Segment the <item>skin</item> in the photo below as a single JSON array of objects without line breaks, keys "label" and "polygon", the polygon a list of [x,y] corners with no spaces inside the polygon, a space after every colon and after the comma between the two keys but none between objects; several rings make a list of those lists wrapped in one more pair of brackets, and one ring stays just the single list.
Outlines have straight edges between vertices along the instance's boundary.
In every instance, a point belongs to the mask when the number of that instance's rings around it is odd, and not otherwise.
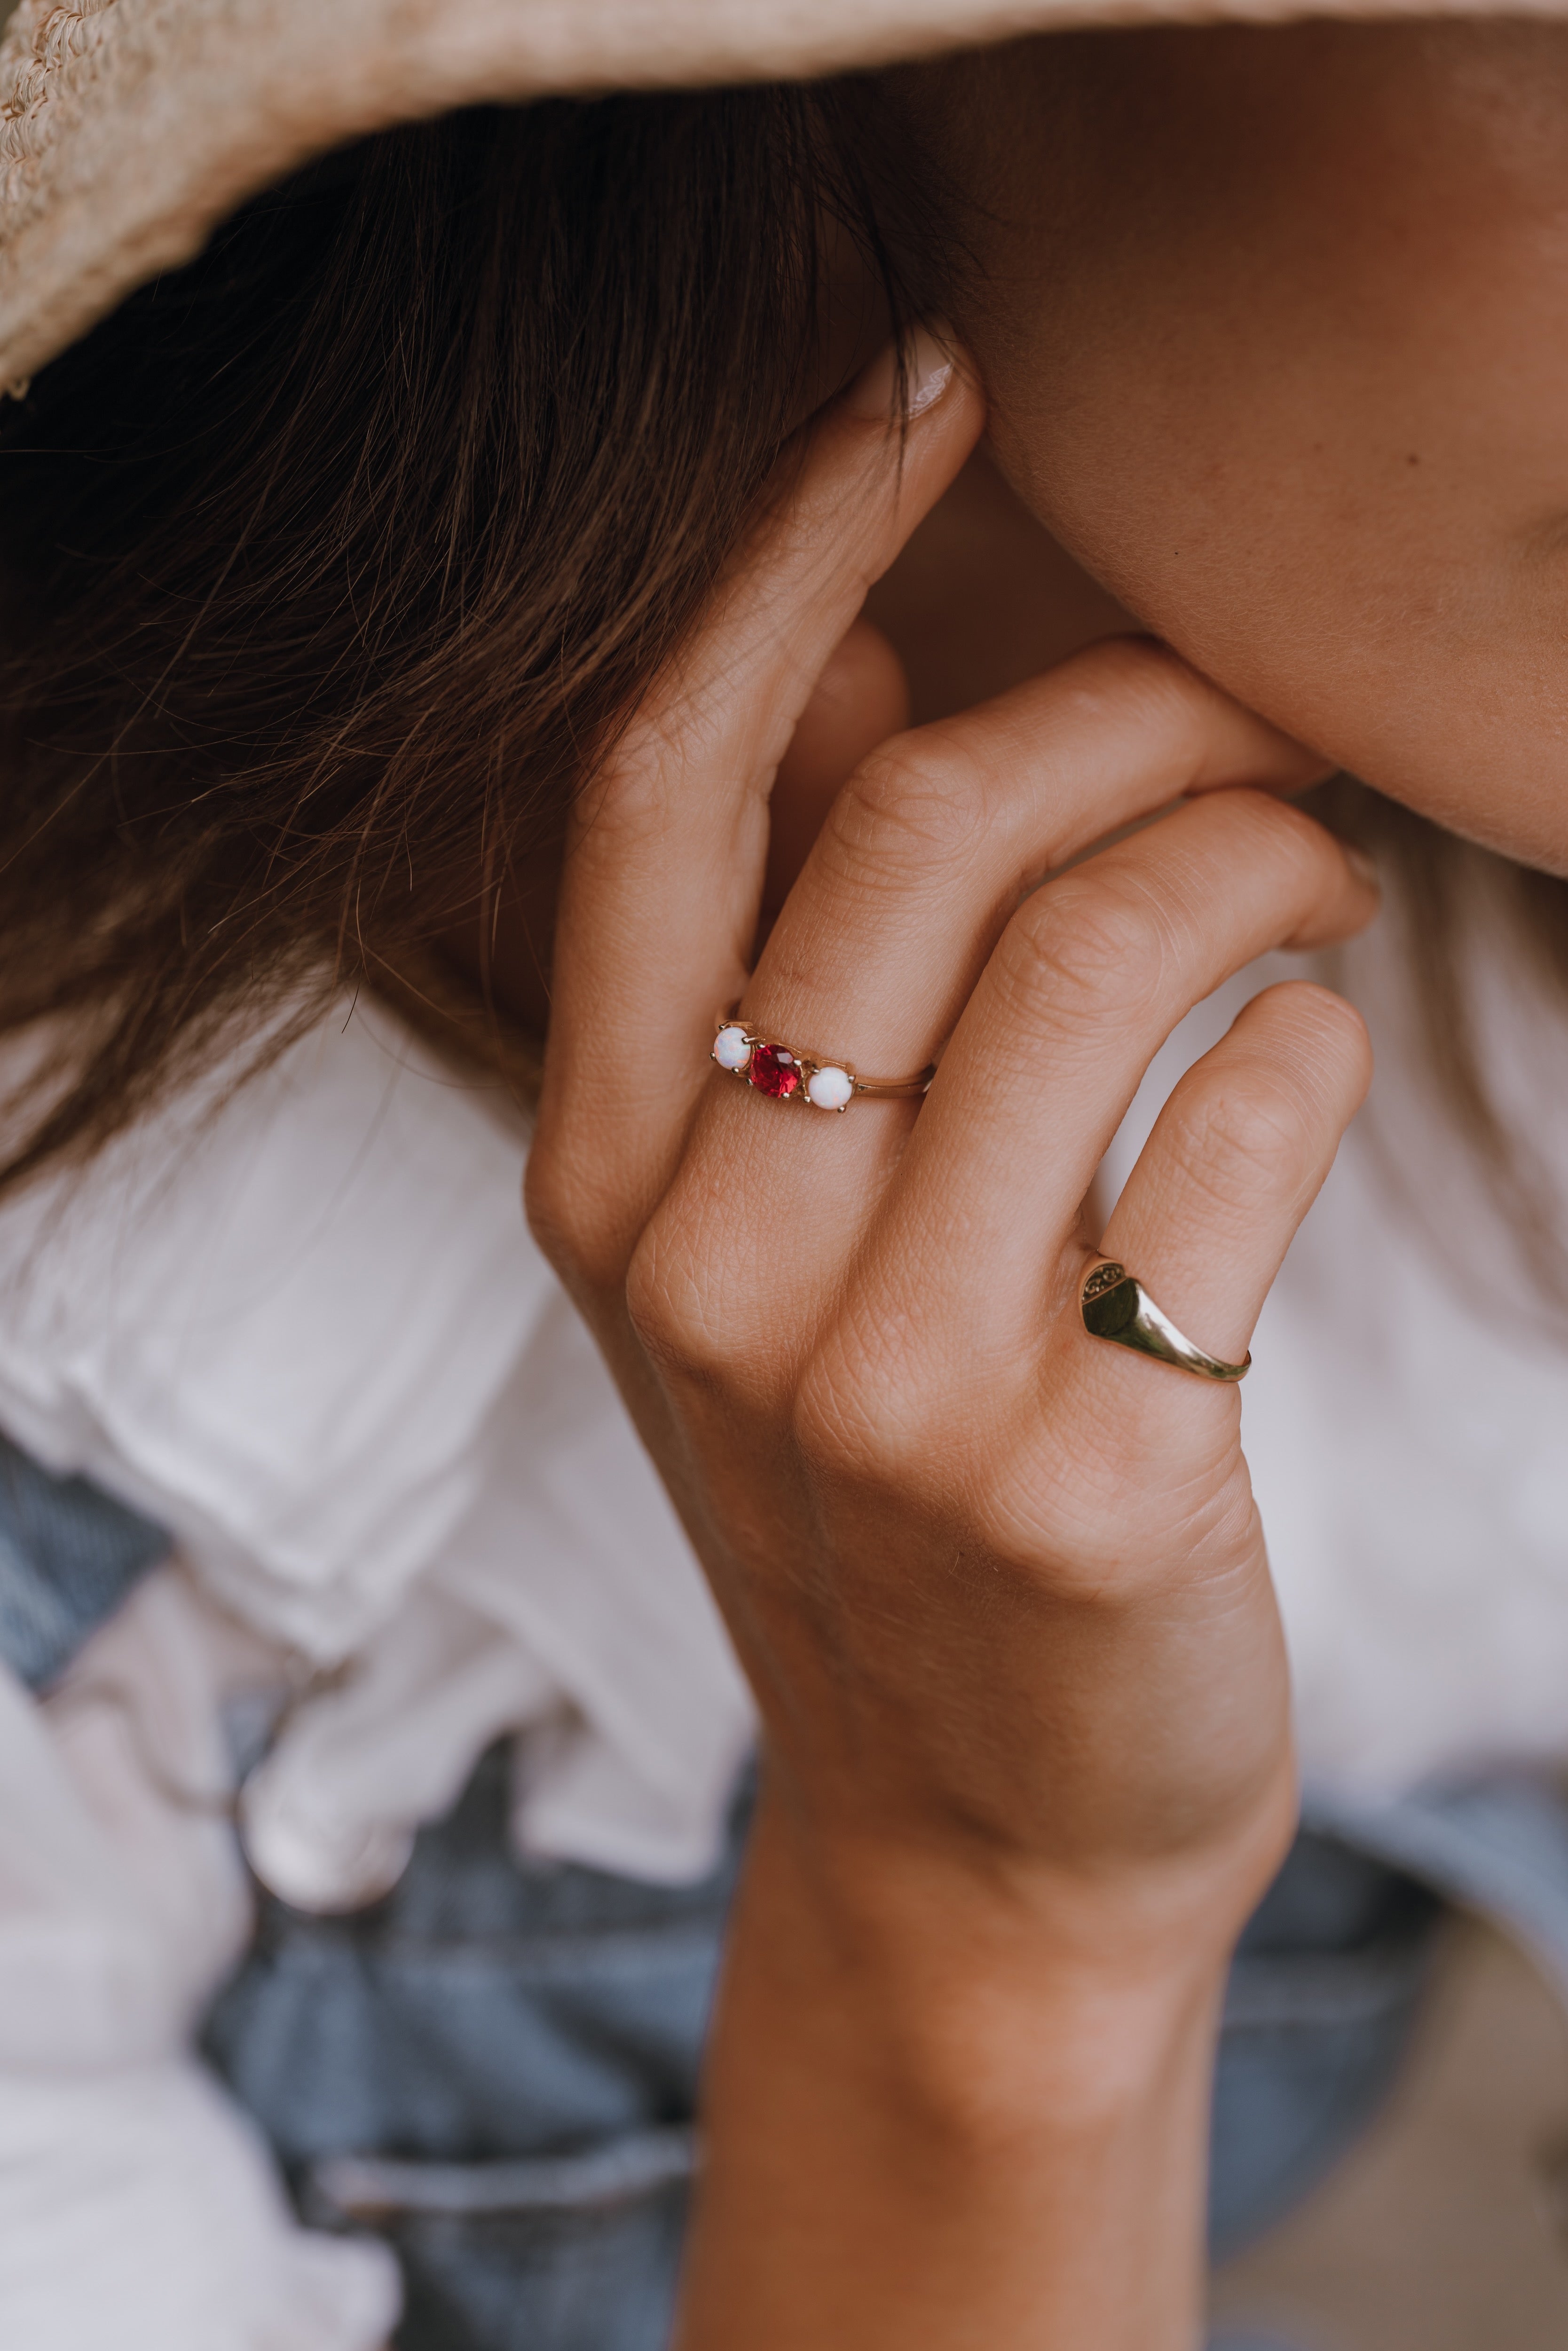
[{"label": "skin", "polygon": [[[1556,400],[1568,334],[1568,49],[1561,35],[1508,29],[1184,34],[1046,42],[899,76],[912,132],[977,204],[982,268],[954,311],[967,357],[897,449],[878,371],[819,419],[795,492],[737,561],[707,623],[584,797],[565,850],[544,1094],[528,1180],[532,1224],[593,1327],[691,1531],[758,1697],[768,1767],[709,2060],[706,2169],[685,2281],[680,2350],[1191,2351],[1200,2303],[1203,2149],[1215,2018],[1230,1945],[1291,1836],[1294,1794],[1286,1669],[1235,1395],[1090,1339],[1076,1298],[1096,1246],[1132,1263],[1181,1328],[1235,1359],[1369,1076],[1360,1021],[1322,988],[1270,988],[1178,1087],[1103,1233],[1091,1203],[1094,1170],[1148,1060],[1189,1006],[1265,948],[1344,937],[1375,907],[1365,875],[1286,799],[1335,761],[1495,846],[1568,867],[1559,601],[1568,451]],[[957,715],[963,663],[912,728],[888,643],[858,620],[870,590],[904,639],[933,613],[931,547],[992,495],[969,466],[988,404],[993,447],[1024,506],[1101,583],[1092,590],[1009,520],[993,585],[1056,579],[1043,657],[1131,613],[1166,641],[1110,640]],[[749,1026],[889,1073],[943,1058],[924,1104],[859,1102],[843,1117],[766,1103],[706,1064],[716,1007],[737,1001]],[[625,1040],[630,1007],[648,1086],[606,1081],[605,1039]],[[958,617],[982,670],[998,632]]]},{"label": "skin", "polygon": [[901,76],[900,98],[956,191],[965,232],[980,265],[953,308],[988,391],[991,442],[1024,504],[1130,612],[1249,706],[1396,799],[1523,862],[1568,872],[1568,444],[1562,402],[1568,361],[1568,32],[1553,25],[1190,29],[1036,40]]}]

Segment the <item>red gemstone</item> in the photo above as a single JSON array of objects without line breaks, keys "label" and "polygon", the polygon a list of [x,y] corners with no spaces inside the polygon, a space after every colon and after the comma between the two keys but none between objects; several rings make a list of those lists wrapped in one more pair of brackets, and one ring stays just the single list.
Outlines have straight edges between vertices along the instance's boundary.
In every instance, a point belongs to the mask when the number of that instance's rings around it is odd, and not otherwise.
[{"label": "red gemstone", "polygon": [[800,1084],[800,1071],[792,1055],[784,1048],[760,1043],[754,1047],[747,1071],[749,1082],[759,1091],[775,1099],[786,1099],[796,1092]]}]

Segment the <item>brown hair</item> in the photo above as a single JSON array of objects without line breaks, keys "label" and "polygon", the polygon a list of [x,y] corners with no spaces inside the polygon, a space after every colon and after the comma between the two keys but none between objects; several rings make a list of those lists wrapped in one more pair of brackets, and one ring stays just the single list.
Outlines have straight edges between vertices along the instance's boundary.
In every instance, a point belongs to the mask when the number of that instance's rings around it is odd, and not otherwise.
[{"label": "brown hair", "polygon": [[[193,266],[143,290],[43,374],[0,426],[0,1032],[59,1018],[63,1043],[8,1100],[0,1190],[62,1155],[85,1155],[237,1035],[275,1051],[342,987],[367,983],[453,1029],[465,999],[432,949],[466,914],[481,939],[510,875],[552,852],[571,790],[696,616],[759,500],[820,348],[825,239],[846,233],[899,328],[940,296],[951,263],[908,150],[883,123],[873,80],[470,111],[371,139],[245,209]],[[1469,852],[1370,795],[1339,796],[1337,821],[1373,842],[1408,893],[1434,1071],[1516,1225],[1537,1255],[1556,1248],[1490,1100],[1463,1014],[1453,933]],[[1519,917],[1550,980],[1568,995],[1568,884],[1519,875]],[[477,1041],[495,1057],[505,1025],[491,1019]]]},{"label": "brown hair", "polygon": [[865,176],[877,137],[868,84],[855,83],[472,110],[370,139],[246,208],[193,266],[144,289],[43,374],[0,429],[0,559],[5,650],[0,674],[0,1031],[62,1016],[64,1049],[10,1104],[0,1186],[97,1145],[238,1033],[279,1046],[347,985],[443,997],[432,940],[495,904],[519,862],[549,855],[573,785],[695,618],[758,504],[819,349],[824,240],[843,229],[870,265],[896,326],[910,314]]}]

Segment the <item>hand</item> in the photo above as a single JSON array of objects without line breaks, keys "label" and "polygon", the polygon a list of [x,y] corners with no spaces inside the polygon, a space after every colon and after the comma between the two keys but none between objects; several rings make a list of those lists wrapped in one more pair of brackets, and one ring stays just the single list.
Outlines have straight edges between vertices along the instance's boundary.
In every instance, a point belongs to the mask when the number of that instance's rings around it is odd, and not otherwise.
[{"label": "hand", "polygon": [[[765,1717],[767,1787],[715,2060],[714,2177],[687,2335],[763,2343],[1035,2343],[1048,2305],[1086,2344],[1182,2340],[1166,2242],[1192,2237],[1192,2181],[1165,2181],[1202,2122],[1204,2038],[1228,1945],[1288,1840],[1293,1804],[1285,1664],[1232,1390],[1150,1364],[1087,1335],[1076,1295],[1095,1244],[1127,1262],[1192,1339],[1234,1360],[1367,1081],[1366,1040],[1352,1010],[1315,987],[1270,989],[1177,1088],[1102,1238],[1084,1210],[1095,1170],[1148,1061],[1186,1009],[1260,952],[1346,935],[1375,902],[1334,841],[1272,794],[1310,782],[1320,765],[1147,643],[1109,642],[980,710],[882,744],[845,785],[749,974],[768,838],[768,788],[822,670],[876,578],[973,445],[980,402],[962,377],[897,440],[851,400],[821,420],[798,474],[694,643],[584,794],[563,883],[547,1078],[528,1186],[533,1225],[596,1330],[703,1556]],[[1074,2285],[1073,2225],[1042,2226],[1001,2193],[965,2218],[998,2116],[1017,2132],[1063,2093],[1071,2046],[1092,2053],[1073,2095],[1124,2076],[1146,2126],[1137,2162],[1079,2162],[1096,2214],[1122,2209],[1152,2285],[1110,2316]],[[924,1103],[856,1101],[844,1116],[768,1102],[707,1063],[716,1012],[737,999],[747,1024],[889,1076],[942,1059]],[[1037,889],[1043,877],[1182,794],[1173,811]],[[874,2206],[897,2250],[882,2262],[848,2238]],[[787,2144],[836,2186],[825,2198],[759,2146]],[[976,2158],[945,2175],[937,2142]]]}]

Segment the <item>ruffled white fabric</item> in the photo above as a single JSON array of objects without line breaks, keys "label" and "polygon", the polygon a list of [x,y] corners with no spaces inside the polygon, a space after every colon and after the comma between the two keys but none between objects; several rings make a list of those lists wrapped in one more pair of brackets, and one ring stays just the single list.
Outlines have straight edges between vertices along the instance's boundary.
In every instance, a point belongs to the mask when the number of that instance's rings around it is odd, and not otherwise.
[{"label": "ruffled white fabric", "polygon": [[392,2256],[377,2243],[332,2239],[300,2229],[287,2212],[267,2154],[196,2064],[173,2059],[158,2066],[108,2070],[90,2080],[4,2082],[0,2140],[5,2176],[0,2183],[0,2314],[7,2341],[37,2351],[382,2351],[399,2314],[401,2290]]},{"label": "ruffled white fabric", "polygon": [[299,1708],[246,1807],[254,1858],[281,1893],[319,1907],[350,1907],[383,1891],[415,1825],[445,1807],[485,1741],[505,1729],[545,1725],[523,1777],[517,1833],[528,1848],[668,1881],[698,1877],[717,1860],[726,1806],[752,1726],[747,1695],[686,1541],[594,1349],[524,1226],[519,1202],[527,1135],[383,1014],[361,1004],[226,1101],[215,1091],[140,1129],[79,1179],[39,1188],[0,1213],[0,1426],[55,1471],[81,1471],[171,1529],[204,1585],[242,1620],[346,1684]]}]

